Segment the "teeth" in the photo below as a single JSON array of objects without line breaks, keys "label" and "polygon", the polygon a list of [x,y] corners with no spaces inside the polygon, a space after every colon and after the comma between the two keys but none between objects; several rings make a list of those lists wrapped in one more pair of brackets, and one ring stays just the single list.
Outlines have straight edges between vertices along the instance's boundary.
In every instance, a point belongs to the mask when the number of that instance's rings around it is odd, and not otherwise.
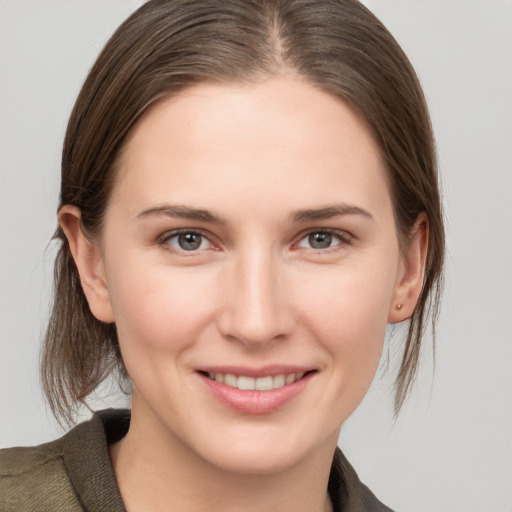
[{"label": "teeth", "polygon": [[225,385],[242,390],[252,390],[267,391],[283,387],[299,380],[304,376],[303,372],[299,373],[285,374],[255,378],[247,376],[237,376],[233,374],[210,373],[208,374],[209,378]]},{"label": "teeth", "polygon": [[239,376],[237,381],[237,385],[238,389],[243,390],[254,390],[255,388],[255,379],[251,377],[241,376]]},{"label": "teeth", "polygon": [[276,388],[282,387],[285,385],[286,381],[286,377],[283,375],[278,375],[274,377],[273,378],[273,387]]},{"label": "teeth", "polygon": [[273,378],[274,377],[269,376],[268,377],[258,378],[256,380],[255,385],[255,389],[258,390],[263,391],[270,390],[274,389]]},{"label": "teeth", "polygon": [[232,387],[237,387],[237,377],[234,375],[230,374],[226,374],[224,377],[224,383],[229,386]]}]

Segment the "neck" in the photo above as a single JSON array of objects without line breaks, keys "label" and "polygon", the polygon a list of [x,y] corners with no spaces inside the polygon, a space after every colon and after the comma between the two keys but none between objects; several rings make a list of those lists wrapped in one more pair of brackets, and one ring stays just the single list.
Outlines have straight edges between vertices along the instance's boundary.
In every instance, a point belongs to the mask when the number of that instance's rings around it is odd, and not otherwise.
[{"label": "neck", "polygon": [[220,468],[190,450],[188,446],[152,421],[148,421],[148,414],[138,414],[132,408],[132,418],[129,431],[123,440],[111,446],[111,456],[114,470],[125,506],[128,512],[169,510],[169,504],[175,512],[201,511],[221,512],[324,512],[333,510],[327,492],[329,472],[336,441],[328,443],[291,467],[268,474],[241,473]]}]

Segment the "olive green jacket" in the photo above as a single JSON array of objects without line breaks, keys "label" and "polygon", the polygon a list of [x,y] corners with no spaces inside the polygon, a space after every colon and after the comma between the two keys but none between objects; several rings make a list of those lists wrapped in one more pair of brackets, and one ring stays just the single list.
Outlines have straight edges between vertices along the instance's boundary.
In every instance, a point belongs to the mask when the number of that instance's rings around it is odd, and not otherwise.
[{"label": "olive green jacket", "polygon": [[[30,448],[13,448],[0,450],[0,512],[73,512],[77,511],[100,512],[125,512],[121,496],[115,478],[109,456],[108,445],[117,441],[125,435],[129,426],[130,414],[128,410],[110,410],[97,412],[90,420],[77,426],[57,441]],[[334,456],[329,482],[329,491],[335,512],[393,512],[378,501],[368,488],[360,482],[355,472],[338,448]]]}]

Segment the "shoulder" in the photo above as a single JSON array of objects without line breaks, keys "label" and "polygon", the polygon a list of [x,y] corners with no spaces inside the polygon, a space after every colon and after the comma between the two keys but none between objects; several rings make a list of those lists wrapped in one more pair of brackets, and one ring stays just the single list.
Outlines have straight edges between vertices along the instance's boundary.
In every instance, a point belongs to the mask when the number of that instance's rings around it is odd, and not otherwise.
[{"label": "shoulder", "polygon": [[0,450],[0,477],[8,477],[21,475],[31,471],[59,458],[61,453],[58,442],[54,442],[32,447],[23,447],[9,448]]},{"label": "shoulder", "polygon": [[22,447],[0,450],[0,509],[4,511],[37,510],[44,511],[56,510],[56,506],[64,507],[68,510],[82,510],[70,485],[62,459],[62,442],[60,440],[34,447]]},{"label": "shoulder", "polygon": [[392,510],[379,501],[366,485],[361,482],[354,469],[343,454],[339,448],[337,448],[334,455],[329,482],[329,493],[333,502],[335,512],[393,512]]},{"label": "shoulder", "polygon": [[108,452],[108,445],[124,435],[129,425],[129,411],[106,410],[95,414],[90,420],[78,425],[58,440],[33,447],[22,447],[0,450],[0,510],[3,512],[36,510],[40,512],[64,510],[68,512],[90,510],[124,511],[121,498],[117,487]]}]

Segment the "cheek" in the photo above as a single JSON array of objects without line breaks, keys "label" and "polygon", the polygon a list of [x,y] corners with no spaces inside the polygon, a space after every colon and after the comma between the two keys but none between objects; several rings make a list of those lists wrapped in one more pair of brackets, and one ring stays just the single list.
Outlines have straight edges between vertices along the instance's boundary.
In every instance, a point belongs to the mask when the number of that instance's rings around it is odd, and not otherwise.
[{"label": "cheek", "polygon": [[343,375],[360,376],[363,381],[372,378],[378,364],[383,345],[386,330],[389,306],[393,291],[393,280],[389,278],[389,272],[373,272],[366,267],[364,272],[355,270],[334,272],[330,279],[323,279],[324,285],[322,289],[312,286],[304,291],[309,298],[305,311],[308,316],[311,329],[315,331],[315,336],[324,346],[330,355],[333,365],[343,367]]},{"label": "cheek", "polygon": [[360,280],[342,279],[333,282],[328,292],[312,300],[309,310],[311,328],[314,332],[314,336],[322,345],[327,355],[326,366],[329,385],[324,399],[319,405],[329,417],[333,417],[333,425],[337,428],[353,413],[365,396],[373,380],[380,361],[386,332],[389,292],[385,287],[378,290],[373,286],[364,286]]},{"label": "cheek", "polygon": [[212,293],[214,287],[203,279],[192,278],[186,270],[177,271],[168,267],[152,268],[134,263],[132,268],[137,268],[137,272],[129,272],[130,265],[124,266],[124,273],[117,272],[113,275],[111,291],[112,304],[120,342],[124,358],[135,351],[139,356],[144,353],[157,355],[161,352],[180,352],[191,346],[212,314],[212,304],[216,303]]}]

